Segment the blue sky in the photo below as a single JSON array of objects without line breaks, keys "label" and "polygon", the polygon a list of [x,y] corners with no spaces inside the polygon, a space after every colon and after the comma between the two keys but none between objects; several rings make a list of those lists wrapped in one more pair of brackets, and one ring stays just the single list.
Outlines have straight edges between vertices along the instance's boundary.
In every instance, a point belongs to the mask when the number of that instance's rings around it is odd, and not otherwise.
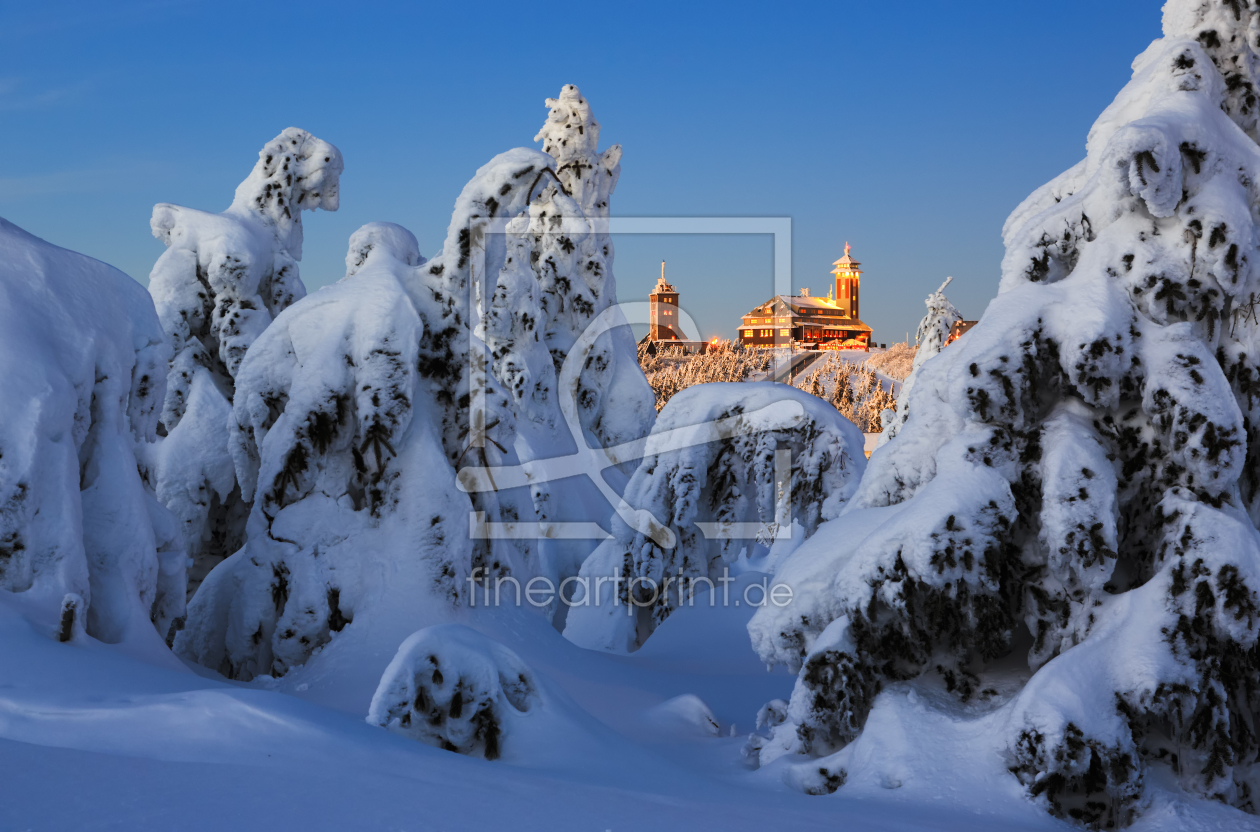
[{"label": "blue sky", "polygon": [[[1128,79],[1131,60],[1160,33],[1158,0],[951,2],[536,4],[463,3],[71,2],[44,0],[0,5],[0,215],[46,239],[112,263],[143,282],[162,248],[147,229],[153,203],[172,202],[209,210],[225,209],[265,141],[292,124],[337,144],[346,159],[340,212],[307,214],[303,277],[312,289],[340,278],[350,232],[369,220],[397,221],[414,231],[426,256],[440,247],[458,191],[479,166],[509,147],[528,146],[547,113],[542,102],[569,82],[581,86],[603,126],[602,143],[625,146],[613,213],[626,216],[791,216],[795,285],[826,292],[830,267],[848,239],[865,270],[861,313],[880,341],[900,340],[923,314],[922,298],[951,274],[950,299],[970,318],[978,315],[997,289],[1004,217],[1033,189],[1082,158],[1087,128]],[[770,237],[620,238],[615,269],[621,299],[645,298],[663,260],[704,335],[732,335],[740,315],[772,293]]]}]

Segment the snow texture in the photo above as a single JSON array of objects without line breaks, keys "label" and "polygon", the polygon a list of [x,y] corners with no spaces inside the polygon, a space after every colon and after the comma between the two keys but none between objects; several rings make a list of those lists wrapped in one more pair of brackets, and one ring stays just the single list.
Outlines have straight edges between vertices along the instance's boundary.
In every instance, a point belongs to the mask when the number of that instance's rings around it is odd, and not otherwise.
[{"label": "snow texture", "polygon": [[192,560],[192,589],[198,585],[208,570],[241,546],[249,504],[235,478],[228,436],[236,378],[247,350],[280,312],[307,294],[298,271],[303,239],[302,211],[338,209],[342,157],[335,147],[298,128],[288,128],[264,146],[250,175],[238,186],[231,207],[217,215],[165,203],[155,206],[151,221],[152,233],[168,247],[151,271],[149,287],[172,352],[166,397],[161,413],[160,438],[146,454],[159,499],[177,516]]},{"label": "snow texture", "polygon": [[[1256,453],[1260,453],[1255,354],[1260,334],[1253,307],[1260,287],[1260,263],[1253,261],[1260,199],[1260,147],[1256,146],[1255,35],[1260,7],[1242,2],[1171,0],[1165,8],[1165,35],[1135,60],[1133,79],[1091,129],[1085,160],[1029,197],[1007,220],[1001,292],[966,339],[921,365],[908,397],[909,417],[895,440],[878,450],[834,531],[806,542],[775,576],[797,590],[791,609],[761,608],[749,628],[762,659],[800,670],[783,722],[749,745],[762,764],[786,754],[835,755],[858,737],[881,688],[931,672],[964,701],[985,694],[990,666],[1013,651],[1024,651],[1033,676],[1007,706],[1002,752],[1018,780],[1054,813],[1096,826],[1126,825],[1141,811],[1151,779],[1172,779],[1186,790],[1255,811],[1251,770],[1256,756],[1260,563]],[[841,781],[858,758],[846,755],[815,764]]]},{"label": "snow texture", "polygon": [[185,591],[184,551],[174,519],[158,502],[137,468],[136,445],[154,437],[169,349],[147,293],[128,276],[91,258],[53,246],[0,219],[0,590],[24,594],[30,603],[62,615],[64,641],[83,631],[104,642],[157,640],[183,612]]},{"label": "snow texture", "polygon": [[[811,535],[822,521],[835,518],[852,494],[865,467],[862,434],[827,402],[787,385],[759,382],[701,384],[675,394],[662,410],[645,448],[646,456],[625,490],[625,501],[635,512],[650,516],[650,528],[636,528],[620,517],[614,518],[612,538],[602,543],[583,565],[579,576],[587,580],[568,616],[565,637],[585,648],[633,651],[691,594],[682,582],[694,579],[717,580],[724,570],[740,564],[768,571],[792,548]],[[784,477],[776,474],[777,455],[791,456]],[[712,523],[727,534],[706,534],[697,523]]]}]

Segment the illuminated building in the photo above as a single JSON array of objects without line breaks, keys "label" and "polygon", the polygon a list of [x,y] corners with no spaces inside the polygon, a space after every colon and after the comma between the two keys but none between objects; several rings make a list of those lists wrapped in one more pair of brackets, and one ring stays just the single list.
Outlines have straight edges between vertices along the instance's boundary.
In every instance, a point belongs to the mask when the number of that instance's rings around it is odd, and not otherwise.
[{"label": "illuminated building", "polygon": [[871,328],[859,319],[860,263],[850,256],[850,245],[846,243],[844,256],[834,263],[835,283],[826,298],[811,297],[808,289],[802,289],[800,296],[778,295],[743,316],[737,337],[742,344],[754,346],[788,346],[794,343],[807,348],[869,350]]}]

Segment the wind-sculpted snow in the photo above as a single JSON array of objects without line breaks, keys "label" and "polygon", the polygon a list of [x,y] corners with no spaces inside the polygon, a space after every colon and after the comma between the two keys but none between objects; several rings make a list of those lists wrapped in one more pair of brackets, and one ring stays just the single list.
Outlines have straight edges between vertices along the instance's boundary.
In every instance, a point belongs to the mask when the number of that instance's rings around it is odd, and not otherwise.
[{"label": "wind-sculpted snow", "polygon": [[459,624],[431,626],[414,634],[403,643],[384,674],[372,700],[367,719],[369,723],[440,748],[494,760],[500,757],[506,744],[511,743],[514,722],[544,705],[542,694],[532,672],[514,652],[486,636]]},{"label": "wind-sculpted snow", "polygon": [[1255,143],[1255,56],[1247,41],[1260,11],[1253,3],[1174,0],[1165,7],[1165,35],[1134,62],[1134,78],[1091,129],[1086,160],[1031,196],[1008,220],[1001,292],[969,335],[918,368],[906,421],[896,439],[878,450],[844,514],[800,547],[775,577],[796,590],[792,607],[761,607],[749,627],[761,657],[800,670],[784,719],[750,742],[750,753],[764,763],[791,752],[833,756],[812,766],[841,784],[858,758],[841,750],[860,733],[876,696],[887,684],[933,672],[962,699],[996,695],[989,685],[994,661],[1023,650],[1034,675],[1007,706],[1004,752],[1012,773],[1055,813],[1095,826],[1127,825],[1141,806],[1148,771],[1158,765],[1189,790],[1254,811],[1250,770],[1260,748],[1254,726],[1260,688],[1256,591],[1260,586],[1257,475],[1256,349],[1260,336],[1255,310],[1260,274],[1253,260],[1260,200],[1260,148]]},{"label": "wind-sculpted snow", "polygon": [[83,630],[101,641],[158,640],[184,612],[184,549],[173,517],[159,504],[137,469],[136,444],[154,437],[169,350],[146,292],[126,275],[102,263],[51,245],[0,219],[0,589],[25,595],[55,616],[66,600],[71,620],[61,625],[65,637]]},{"label": "wind-sculpted snow", "polygon": [[252,172],[238,188],[231,206],[220,215],[163,203],[155,206],[151,222],[153,234],[169,247],[152,269],[149,286],[173,354],[161,420],[162,437],[149,454],[159,499],[179,517],[193,563],[193,588],[212,566],[241,546],[248,509],[247,485],[238,488],[229,451],[228,428],[236,379],[247,350],[280,312],[307,294],[298,272],[303,240],[301,214],[305,210],[338,210],[342,158],[337,148],[297,128],[289,128],[265,145]]},{"label": "wind-sculpted snow", "polygon": [[[862,433],[825,401],[789,386],[765,382],[702,384],[677,393],[662,410],[646,446],[644,459],[625,490],[625,501],[633,509],[651,514],[655,528],[644,530],[617,516],[612,534],[583,565],[579,576],[596,589],[571,607],[564,635],[581,646],[622,651],[634,650],[688,597],[688,580],[713,580],[742,558],[770,572],[783,554],[814,533],[820,522],[837,517],[865,469]],[[621,576],[623,582],[597,580]]]}]

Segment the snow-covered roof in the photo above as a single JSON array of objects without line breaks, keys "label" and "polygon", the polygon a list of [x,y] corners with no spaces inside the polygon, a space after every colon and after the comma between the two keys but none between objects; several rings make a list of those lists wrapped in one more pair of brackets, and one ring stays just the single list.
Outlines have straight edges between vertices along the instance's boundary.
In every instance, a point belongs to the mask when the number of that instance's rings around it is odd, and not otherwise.
[{"label": "snow-covered roof", "polygon": [[[777,303],[787,306],[793,315],[805,310],[816,311],[833,311],[842,313],[846,310],[833,299],[808,296],[777,295],[754,308],[748,315],[772,314],[769,310],[771,306]],[[860,319],[846,316],[837,321],[836,325],[844,328],[870,331],[870,327],[864,324]],[[739,328],[755,328],[759,325],[746,325]]]},{"label": "snow-covered roof", "polygon": [[844,255],[832,264],[835,266],[856,269],[861,263],[850,256],[850,246],[846,241]]}]

